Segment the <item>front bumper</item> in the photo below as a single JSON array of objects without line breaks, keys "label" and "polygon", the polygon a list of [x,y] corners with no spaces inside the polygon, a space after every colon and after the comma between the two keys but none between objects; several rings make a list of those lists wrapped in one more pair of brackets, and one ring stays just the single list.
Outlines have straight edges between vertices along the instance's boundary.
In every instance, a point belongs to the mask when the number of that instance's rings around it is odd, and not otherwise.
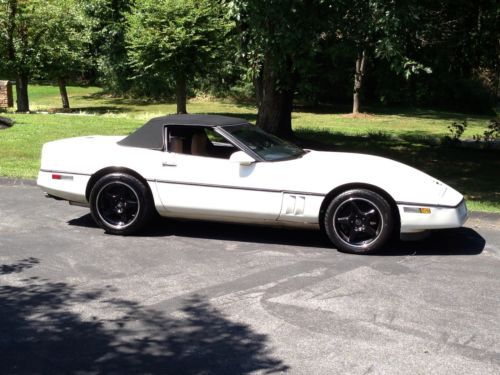
[{"label": "front bumper", "polygon": [[[465,200],[462,200],[456,207],[438,206],[428,206],[416,204],[398,204],[398,208],[401,221],[401,233],[413,233],[431,229],[441,229],[461,227],[466,221],[468,217],[468,212]],[[430,208],[430,213],[421,213],[417,211],[421,208]]]}]

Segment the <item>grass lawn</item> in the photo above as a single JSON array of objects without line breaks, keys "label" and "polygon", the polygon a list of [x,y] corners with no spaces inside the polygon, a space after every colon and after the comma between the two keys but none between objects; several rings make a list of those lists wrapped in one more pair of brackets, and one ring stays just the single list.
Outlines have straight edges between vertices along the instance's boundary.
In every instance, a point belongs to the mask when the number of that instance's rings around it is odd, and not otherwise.
[{"label": "grass lawn", "polygon": [[[438,139],[448,133],[447,126],[453,121],[468,119],[469,127],[463,137],[469,138],[484,131],[490,118],[427,110],[382,111],[374,110],[370,115],[359,118],[351,118],[330,108],[314,112],[303,108],[293,112],[293,125],[299,142],[309,147],[333,150],[362,152],[389,157],[418,168],[448,183],[467,196],[470,209],[500,212],[500,151],[457,148],[442,145]],[[31,108],[39,113],[26,115],[8,113],[7,116],[16,119],[16,125],[10,129],[0,130],[0,176],[35,178],[38,169],[41,146],[47,141],[68,137],[95,134],[127,134],[151,117],[175,112],[175,103],[153,103],[137,100],[106,97],[97,87],[68,87],[72,109],[72,114],[41,114],[61,106],[58,89],[52,86],[32,85],[30,89]],[[209,99],[199,98],[189,102],[188,109],[191,113],[214,113],[238,116],[255,122],[256,110],[254,106]]]}]

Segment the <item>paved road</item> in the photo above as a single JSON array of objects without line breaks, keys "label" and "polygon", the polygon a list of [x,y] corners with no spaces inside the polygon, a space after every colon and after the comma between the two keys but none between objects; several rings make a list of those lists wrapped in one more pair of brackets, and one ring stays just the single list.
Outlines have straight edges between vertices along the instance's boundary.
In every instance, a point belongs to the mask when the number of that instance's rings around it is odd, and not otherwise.
[{"label": "paved road", "polygon": [[0,373],[103,373],[238,374],[283,372],[293,374],[498,374],[500,369],[500,223],[497,217],[471,219],[468,228],[442,232],[425,241],[395,245],[382,256],[359,256],[337,253],[318,232],[204,223],[159,221],[143,236],[126,238],[107,235],[93,225],[87,210],[44,198],[39,190],[30,186],[9,186],[0,184]]}]

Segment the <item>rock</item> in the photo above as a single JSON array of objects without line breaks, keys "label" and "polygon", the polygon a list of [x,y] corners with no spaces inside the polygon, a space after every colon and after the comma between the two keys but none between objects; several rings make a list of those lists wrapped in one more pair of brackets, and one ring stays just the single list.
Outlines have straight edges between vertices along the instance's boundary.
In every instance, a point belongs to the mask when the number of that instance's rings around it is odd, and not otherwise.
[{"label": "rock", "polygon": [[14,125],[15,121],[11,119],[6,117],[1,117],[0,115],[0,129],[2,129],[10,127]]}]

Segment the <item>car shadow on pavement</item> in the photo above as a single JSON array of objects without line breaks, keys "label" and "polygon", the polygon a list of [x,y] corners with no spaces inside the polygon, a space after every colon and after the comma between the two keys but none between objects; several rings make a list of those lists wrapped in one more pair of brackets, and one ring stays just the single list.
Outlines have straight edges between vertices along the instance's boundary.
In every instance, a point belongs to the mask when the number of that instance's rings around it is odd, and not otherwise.
[{"label": "car shadow on pavement", "polygon": [[[175,318],[163,315],[161,311],[149,309],[134,301],[112,298],[115,290],[109,286],[103,290],[81,291],[66,283],[54,282],[36,277],[17,280],[15,284],[0,283],[0,365],[2,374],[22,374],[26,373],[47,374],[94,373],[112,374],[246,374],[258,371],[265,373],[285,371],[290,368],[273,355],[268,346],[268,336],[254,332],[249,325],[232,321],[210,304],[203,296],[193,295],[186,299]],[[2,269],[21,269],[26,261],[22,260],[19,264],[3,265]]]},{"label": "car shadow on pavement", "polygon": [[[188,220],[179,220],[162,218],[158,218],[152,222],[149,226],[134,236],[137,237],[163,237],[174,236],[207,239],[223,240],[267,244],[273,244],[299,246],[321,248],[331,248],[332,246],[326,236],[321,232],[317,230],[310,230],[298,228],[287,228],[276,226],[272,227],[257,225]],[[88,214],[76,219],[70,220],[67,224],[83,227],[98,228],[90,214]]]},{"label": "car shadow on pavement", "polygon": [[[174,236],[205,239],[223,240],[254,243],[286,245],[329,249],[333,247],[327,237],[321,231],[296,228],[271,227],[228,223],[197,221],[185,221],[161,218],[156,220],[141,232],[137,237],[163,237]],[[477,232],[471,228],[463,227],[451,229],[435,231],[427,239],[416,241],[393,241],[382,250],[374,255],[383,256],[432,255],[477,255],[482,253],[486,243],[484,238]],[[67,223],[74,226],[98,228],[89,213],[79,218],[71,220]]]},{"label": "car shadow on pavement", "polygon": [[462,228],[447,229],[432,232],[428,238],[417,241],[399,241],[392,243],[384,250],[384,254],[377,254],[380,255],[396,256],[407,255],[438,255],[442,256],[463,255],[476,255],[481,254],[484,249],[486,242],[484,238],[477,232],[471,228],[461,227]]}]

